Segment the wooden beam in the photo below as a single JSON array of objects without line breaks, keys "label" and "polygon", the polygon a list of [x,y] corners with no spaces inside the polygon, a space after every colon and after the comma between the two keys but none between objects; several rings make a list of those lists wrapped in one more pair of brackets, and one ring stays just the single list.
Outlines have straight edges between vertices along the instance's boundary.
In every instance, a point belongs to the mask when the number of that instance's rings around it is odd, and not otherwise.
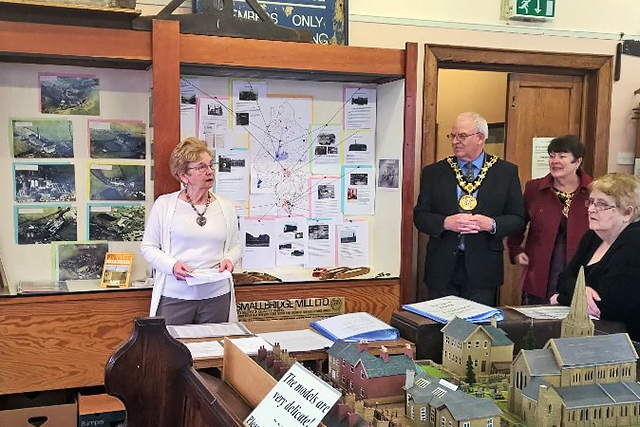
[{"label": "wooden beam", "polygon": [[153,60],[153,111],[154,133],[154,197],[178,190],[180,185],[172,175],[169,168],[169,160],[171,152],[180,140],[180,49],[179,22],[166,20],[154,20],[152,24]]},{"label": "wooden beam", "polygon": [[414,246],[413,241],[413,208],[415,200],[414,189],[416,142],[416,116],[418,43],[407,43],[405,47],[406,56],[405,61],[405,87],[404,118],[404,133],[402,155],[402,204],[400,240],[400,247],[401,251],[400,262],[401,304],[416,302],[416,281],[413,275]]}]

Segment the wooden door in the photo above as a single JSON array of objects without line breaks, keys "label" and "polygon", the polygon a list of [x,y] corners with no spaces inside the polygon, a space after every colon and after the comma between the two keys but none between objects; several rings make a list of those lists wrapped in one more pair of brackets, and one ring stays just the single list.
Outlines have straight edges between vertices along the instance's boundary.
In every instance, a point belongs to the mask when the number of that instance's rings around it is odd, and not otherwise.
[{"label": "wooden door", "polygon": [[[581,135],[581,122],[583,106],[583,76],[545,75],[510,73],[508,77],[506,120],[505,159],[519,166],[519,175],[523,188],[526,181],[531,179],[532,159],[532,137],[554,137],[571,133]],[[508,259],[508,254],[505,250],[505,281],[500,291],[500,305],[519,305],[521,300],[520,279],[520,267],[511,265]]]}]

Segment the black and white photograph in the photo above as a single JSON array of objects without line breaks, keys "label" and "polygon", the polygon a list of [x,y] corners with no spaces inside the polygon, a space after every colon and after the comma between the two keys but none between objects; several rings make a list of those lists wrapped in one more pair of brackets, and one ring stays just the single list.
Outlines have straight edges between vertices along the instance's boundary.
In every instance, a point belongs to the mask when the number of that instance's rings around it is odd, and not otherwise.
[{"label": "black and white photograph", "polygon": [[145,218],[145,207],[142,205],[120,205],[88,204],[88,232],[89,240],[122,241],[141,241],[144,232]]},{"label": "black and white photograph", "polygon": [[327,154],[332,155],[337,155],[338,153],[338,147],[332,146],[328,146],[327,149]]},{"label": "black and white photograph", "polygon": [[319,224],[317,225],[309,225],[308,229],[309,235],[309,239],[314,240],[329,240],[329,225],[325,224]]},{"label": "black and white photograph", "polygon": [[73,147],[73,127],[71,121],[66,119],[11,119],[13,142],[13,157],[18,158],[73,158],[74,154]]},{"label": "black and white photograph", "polygon": [[368,148],[366,144],[358,143],[352,143],[348,145],[348,151],[355,152],[360,152],[367,151]]},{"label": "black and white photograph", "polygon": [[52,202],[68,202],[76,200],[76,189],[75,182],[74,165],[70,164],[39,164],[15,163],[14,167],[15,199],[17,203]]},{"label": "black and white photograph", "polygon": [[56,275],[56,280],[98,280],[101,278],[105,257],[108,250],[108,242],[88,242],[82,243],[74,242],[62,243],[55,243]]},{"label": "black and white photograph", "polygon": [[16,230],[16,241],[19,245],[36,244],[49,244],[54,241],[77,241],[77,208],[70,206],[16,206],[15,209],[17,229]]},{"label": "black and white photograph", "polygon": [[399,172],[400,164],[399,159],[379,159],[378,176],[378,187],[384,189],[399,189]]},{"label": "black and white photograph", "polygon": [[132,121],[126,120],[118,121],[88,120],[89,135],[90,157],[95,158],[110,158],[117,159],[121,158],[130,159],[144,159],[146,156],[146,125],[141,121]]},{"label": "black and white photograph", "polygon": [[270,236],[267,234],[262,234],[255,236],[249,232],[245,232],[245,247],[269,247],[270,243]]},{"label": "black and white photograph", "polygon": [[366,173],[351,173],[349,179],[350,186],[351,185],[368,185],[368,174]]},{"label": "black and white photograph", "polygon": [[207,104],[207,114],[211,116],[222,116],[223,114],[223,108],[221,104]]},{"label": "black and white photograph", "polygon": [[334,145],[335,143],[336,137],[334,133],[322,132],[320,133],[319,133],[317,137],[318,141],[318,144],[323,146]]},{"label": "black and white photograph", "polygon": [[89,115],[96,116],[100,115],[100,102],[99,79],[94,76],[89,76],[66,74],[57,74],[41,73],[39,75],[41,106],[41,113],[46,114],[81,115]]},{"label": "black and white photograph", "polygon": [[258,93],[254,91],[250,90],[240,90],[238,95],[238,99],[241,101],[258,101]]},{"label": "black and white photograph", "polygon": [[335,197],[335,186],[332,184],[319,184],[317,188],[318,188],[318,199],[334,199]]},{"label": "black and white photograph", "polygon": [[145,200],[145,165],[105,164],[94,163],[90,165],[90,178],[89,182],[90,192],[90,200],[123,200],[138,201]]},{"label": "black and white photograph", "polygon": [[316,156],[322,156],[327,154],[327,148],[329,147],[323,146],[316,146],[314,150],[315,157]]},{"label": "black and white photograph", "polygon": [[344,244],[345,243],[354,243],[357,241],[356,236],[356,231],[355,231],[351,229],[340,230],[340,242]]},{"label": "black and white photograph", "polygon": [[352,96],[351,103],[352,105],[356,105],[363,106],[368,104],[368,98],[364,96],[354,96],[353,98]]},{"label": "black and white photograph", "polygon": [[239,126],[248,126],[250,122],[250,117],[248,112],[245,112],[241,113],[236,113],[236,125]]}]

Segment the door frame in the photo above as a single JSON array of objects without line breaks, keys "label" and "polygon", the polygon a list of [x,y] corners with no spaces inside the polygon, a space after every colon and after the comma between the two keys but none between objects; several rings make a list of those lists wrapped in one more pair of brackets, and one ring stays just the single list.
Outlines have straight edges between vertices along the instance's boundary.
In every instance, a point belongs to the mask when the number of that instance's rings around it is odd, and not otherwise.
[{"label": "door frame", "polygon": [[[613,55],[603,55],[526,51],[486,48],[480,48],[426,44],[425,49],[423,94],[422,143],[421,161],[423,166],[434,162],[436,154],[436,138],[438,73],[439,69],[455,69],[543,74],[552,75],[580,75],[584,77],[583,104],[583,112],[581,120],[581,137],[587,149],[583,165],[586,171],[598,176],[607,172],[610,129],[611,95],[613,80]],[[605,154],[598,156],[594,153]]]},{"label": "door frame", "polygon": [[[422,136],[421,153],[421,168],[436,161],[438,75],[440,69],[454,69],[542,74],[551,75],[578,75],[584,78],[580,132],[580,136],[586,147],[586,153],[582,167],[593,176],[599,176],[607,172],[610,131],[611,97],[613,81],[613,55],[605,55],[547,52],[425,44],[423,94]],[[413,295],[420,296],[418,291],[423,277],[423,263],[427,236],[418,232],[417,268],[418,272]]]}]

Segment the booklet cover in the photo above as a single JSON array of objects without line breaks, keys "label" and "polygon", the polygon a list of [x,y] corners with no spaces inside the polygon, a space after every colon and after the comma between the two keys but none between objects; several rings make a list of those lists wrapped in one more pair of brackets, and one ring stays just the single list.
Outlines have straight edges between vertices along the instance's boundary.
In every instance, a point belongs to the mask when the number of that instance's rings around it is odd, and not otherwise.
[{"label": "booklet cover", "polygon": [[494,315],[497,321],[501,321],[505,318],[503,312],[499,309],[482,304],[456,296],[449,296],[417,303],[402,305],[403,309],[431,319],[438,322],[445,324],[457,317],[461,318],[473,323],[489,322]]},{"label": "booklet cover", "polygon": [[100,283],[100,287],[128,287],[130,283],[130,276],[133,260],[133,252],[107,252],[105,256],[102,275]]},{"label": "booklet cover", "polygon": [[310,326],[328,338],[334,341],[340,339],[346,342],[357,342],[361,340],[376,341],[380,341],[395,340],[399,339],[399,333],[397,329],[368,313],[364,312],[357,312],[339,315],[312,322],[311,321]]}]

